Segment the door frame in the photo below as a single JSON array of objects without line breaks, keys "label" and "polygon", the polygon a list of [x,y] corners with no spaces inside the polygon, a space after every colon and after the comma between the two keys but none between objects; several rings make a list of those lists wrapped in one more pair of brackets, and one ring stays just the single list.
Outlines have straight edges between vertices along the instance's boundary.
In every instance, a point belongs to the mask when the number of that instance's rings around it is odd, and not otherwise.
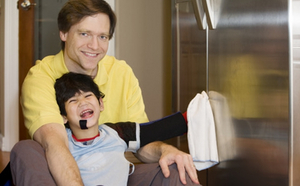
[{"label": "door frame", "polygon": [[1,84],[2,94],[3,94],[0,99],[1,113],[0,112],[1,120],[4,124],[4,131],[0,135],[0,147],[2,151],[10,151],[14,145],[19,139],[19,77],[18,70],[19,72],[18,45],[19,40],[18,33],[19,13],[16,5],[17,5],[18,0],[1,0],[1,16],[4,16],[4,23],[2,23],[3,27],[4,34],[3,39],[4,43],[2,57],[4,64],[1,64],[5,67],[0,69],[0,72],[4,78],[3,84]]}]

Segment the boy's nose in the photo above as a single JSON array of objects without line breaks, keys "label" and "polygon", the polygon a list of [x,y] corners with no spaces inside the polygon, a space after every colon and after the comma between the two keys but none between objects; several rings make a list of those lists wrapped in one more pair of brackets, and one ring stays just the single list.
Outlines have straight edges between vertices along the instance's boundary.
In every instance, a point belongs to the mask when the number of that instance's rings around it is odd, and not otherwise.
[{"label": "boy's nose", "polygon": [[84,99],[80,99],[79,102],[79,106],[82,106],[87,104],[86,100]]}]

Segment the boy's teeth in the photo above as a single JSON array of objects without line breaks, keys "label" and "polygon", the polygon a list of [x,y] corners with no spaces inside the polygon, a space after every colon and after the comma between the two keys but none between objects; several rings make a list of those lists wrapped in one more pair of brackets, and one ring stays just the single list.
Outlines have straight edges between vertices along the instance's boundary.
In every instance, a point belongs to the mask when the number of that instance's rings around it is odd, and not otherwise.
[{"label": "boy's teeth", "polygon": [[83,118],[85,118],[87,116],[92,114],[94,112],[92,110],[88,110],[83,112],[79,115]]}]

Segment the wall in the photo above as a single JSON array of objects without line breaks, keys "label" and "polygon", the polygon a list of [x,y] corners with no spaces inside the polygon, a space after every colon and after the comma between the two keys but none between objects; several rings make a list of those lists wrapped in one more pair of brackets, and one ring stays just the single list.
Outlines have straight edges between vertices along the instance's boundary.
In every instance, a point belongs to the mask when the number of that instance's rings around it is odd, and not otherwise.
[{"label": "wall", "polygon": [[13,146],[18,140],[18,110],[19,106],[18,81],[18,9],[16,8],[17,0],[1,0],[1,27],[0,29],[2,34],[1,41],[2,44],[0,61],[1,59],[1,85],[1,94],[0,101],[1,121],[4,125],[4,131],[1,131],[0,139],[0,149],[4,151],[10,151]]},{"label": "wall", "polygon": [[[4,11],[3,9],[4,5],[4,1],[2,0],[0,0],[0,88],[1,86],[0,91],[0,135],[3,136],[4,130],[4,109],[3,105],[4,101],[4,89],[1,87],[4,87],[4,49],[4,15],[3,17]],[[2,143],[0,140],[0,144]],[[2,138],[1,139],[2,141]]]},{"label": "wall", "polygon": [[135,74],[139,80],[143,95],[147,113],[150,120],[156,119],[171,113],[171,0],[153,0],[149,1],[127,0],[125,1],[117,0],[116,3],[117,24],[116,31],[116,57],[125,61],[132,67]]}]

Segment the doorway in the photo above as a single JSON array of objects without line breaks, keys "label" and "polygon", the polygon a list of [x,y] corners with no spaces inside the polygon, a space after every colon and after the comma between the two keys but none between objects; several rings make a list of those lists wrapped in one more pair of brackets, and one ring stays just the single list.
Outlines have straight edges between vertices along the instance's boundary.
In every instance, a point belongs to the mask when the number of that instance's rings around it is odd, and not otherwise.
[{"label": "doorway", "polygon": [[[29,69],[34,65],[36,60],[41,59],[48,55],[54,55],[60,51],[60,43],[59,34],[56,21],[58,13],[61,8],[67,0],[59,0],[55,1],[39,0],[34,1],[34,0],[29,1],[27,0],[21,0],[18,5],[19,11],[19,84],[20,90],[25,77]],[[24,125],[24,120],[21,108],[19,110],[19,139],[22,140],[30,138],[27,130]]]}]

